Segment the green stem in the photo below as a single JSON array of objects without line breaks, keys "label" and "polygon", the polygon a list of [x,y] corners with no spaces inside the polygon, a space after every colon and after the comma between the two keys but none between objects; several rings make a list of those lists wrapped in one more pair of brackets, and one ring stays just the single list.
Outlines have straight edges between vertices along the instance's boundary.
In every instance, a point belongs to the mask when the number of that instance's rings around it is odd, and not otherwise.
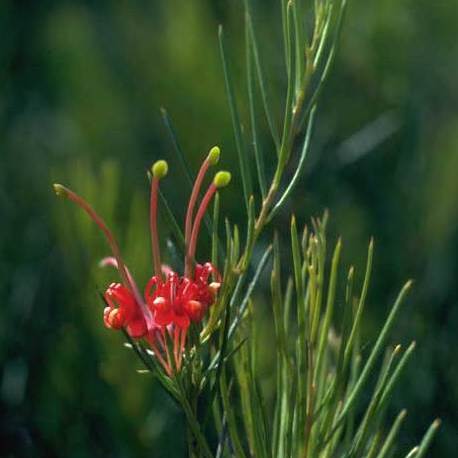
[{"label": "green stem", "polygon": [[[189,453],[190,457],[198,457],[213,458],[213,455],[205,438],[200,428],[196,413],[196,408],[191,405],[184,390],[184,388],[181,383],[177,380],[180,391],[180,402],[185,414],[187,422],[187,427],[191,433],[188,436]],[[194,447],[191,436],[195,439],[197,447]],[[193,452],[197,448],[197,453]]]}]

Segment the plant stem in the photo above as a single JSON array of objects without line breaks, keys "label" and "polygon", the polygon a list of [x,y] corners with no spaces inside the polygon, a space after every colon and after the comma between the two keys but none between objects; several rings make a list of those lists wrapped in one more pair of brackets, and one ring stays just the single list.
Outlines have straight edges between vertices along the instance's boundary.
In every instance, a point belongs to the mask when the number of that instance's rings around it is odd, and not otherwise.
[{"label": "plant stem", "polygon": [[[195,458],[199,457],[214,458],[205,437],[202,433],[197,417],[196,410],[196,405],[195,401],[192,406],[188,399],[183,386],[177,378],[177,384],[179,385],[180,395],[180,402],[186,416],[188,432],[189,430],[188,438],[189,456]],[[195,439],[197,447],[195,447],[191,437]],[[195,448],[197,448],[197,452],[195,454]]]}]

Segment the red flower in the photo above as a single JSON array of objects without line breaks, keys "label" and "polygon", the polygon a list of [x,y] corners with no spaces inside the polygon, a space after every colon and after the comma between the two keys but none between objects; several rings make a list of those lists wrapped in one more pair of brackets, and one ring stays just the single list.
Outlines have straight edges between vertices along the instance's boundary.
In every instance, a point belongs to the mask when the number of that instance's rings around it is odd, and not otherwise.
[{"label": "red flower", "polygon": [[[145,298],[147,303],[154,315],[155,321],[159,326],[165,326],[174,325],[184,329],[190,325],[190,322],[198,322],[202,320],[207,310],[215,301],[217,292],[220,286],[220,277],[215,268],[209,262],[202,266],[198,263],[195,268],[194,280],[184,276],[180,277],[174,272],[170,270],[164,283],[160,277],[153,276],[148,283],[145,290]],[[215,273],[219,281],[212,282],[208,285],[208,280],[211,273]]]},{"label": "red flower", "polygon": [[[108,328],[117,329],[124,328],[133,339],[145,338],[153,350],[156,357],[170,376],[176,370],[180,370],[185,347],[187,330],[191,323],[201,322],[210,306],[215,303],[218,290],[221,285],[221,278],[215,267],[209,262],[202,265],[195,263],[196,245],[202,219],[214,194],[218,188],[226,186],[230,180],[230,174],[226,172],[218,172],[204,196],[194,218],[194,210],[202,183],[209,167],[217,163],[220,149],[214,146],[204,161],[195,181],[187,209],[185,225],[185,242],[186,250],[184,275],[180,276],[170,269],[161,264],[159,237],[157,231],[157,214],[159,182],[167,174],[168,168],[166,161],[157,161],[152,168],[150,211],[151,240],[154,274],[146,285],[144,297],[139,293],[139,289],[122,259],[117,242],[104,222],[84,199],[61,185],[54,185],[55,192],[72,200],[85,210],[103,232],[113,252],[113,257],[102,259],[101,266],[112,265],[119,271],[122,283],[111,283],[103,295],[107,305],[104,311],[104,323]],[[173,355],[170,354],[167,338],[173,340]]]},{"label": "red flower", "polygon": [[104,320],[105,324],[108,328],[119,329],[125,327],[130,336],[134,338],[142,338],[147,332],[147,326],[146,321],[134,297],[126,287],[119,283],[112,283],[107,289],[104,295],[105,300],[108,305],[104,310]]}]

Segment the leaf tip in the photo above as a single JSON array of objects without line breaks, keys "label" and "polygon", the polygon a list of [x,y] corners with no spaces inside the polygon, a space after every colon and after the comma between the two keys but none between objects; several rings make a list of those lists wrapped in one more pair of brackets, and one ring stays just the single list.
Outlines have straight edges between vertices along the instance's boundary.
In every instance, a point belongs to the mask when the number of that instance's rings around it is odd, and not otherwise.
[{"label": "leaf tip", "polygon": [[404,287],[405,290],[410,290],[412,287],[414,283],[414,280],[413,279],[409,279],[406,283]]}]

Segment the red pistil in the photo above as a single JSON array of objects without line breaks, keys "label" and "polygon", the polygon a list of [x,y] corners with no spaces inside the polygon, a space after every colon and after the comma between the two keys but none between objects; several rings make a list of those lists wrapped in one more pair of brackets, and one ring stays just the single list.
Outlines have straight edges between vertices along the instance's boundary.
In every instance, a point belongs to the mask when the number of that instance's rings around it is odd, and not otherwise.
[{"label": "red pistil", "polygon": [[116,260],[121,277],[127,287],[131,288],[128,276],[124,262],[122,260],[119,247],[113,235],[103,220],[87,202],[81,197],[69,189],[61,185],[55,184],[54,187],[55,191],[58,195],[62,195],[74,202],[83,209],[98,226],[101,229],[105,236]]},{"label": "red pistil", "polygon": [[161,263],[160,248],[157,227],[157,210],[159,183],[160,179],[164,177],[167,173],[168,169],[167,163],[162,160],[155,162],[152,168],[151,193],[150,202],[150,219],[151,241],[154,270],[156,276],[161,277]]},{"label": "red pistil", "polygon": [[217,189],[216,185],[213,182],[209,187],[206,193],[203,198],[196,215],[193,226],[190,239],[187,258],[189,261],[186,266],[185,276],[191,275],[192,267],[192,260],[194,259],[198,235],[200,228],[201,222],[204,216],[208,206],[211,200]]},{"label": "red pistil", "polygon": [[157,230],[157,199],[158,195],[159,179],[155,177],[152,178],[151,187],[150,214],[151,238],[153,261],[155,275],[161,276],[161,268],[160,251],[158,235]]},{"label": "red pistil", "polygon": [[[220,151],[218,147],[213,147],[206,158],[203,162],[195,180],[189,201],[186,214],[185,223],[185,244],[186,250],[188,250],[192,229],[192,219],[195,206],[204,178],[210,166],[216,164],[219,159]],[[186,261],[186,271],[189,271],[192,265],[193,259],[187,256]]]},{"label": "red pistil", "polygon": [[217,189],[227,186],[231,179],[231,174],[228,172],[220,171],[215,175],[214,179],[203,198],[195,218],[188,249],[187,258],[191,262],[186,263],[185,276],[192,276],[192,261],[195,257],[196,245],[201,223],[210,202]]}]

